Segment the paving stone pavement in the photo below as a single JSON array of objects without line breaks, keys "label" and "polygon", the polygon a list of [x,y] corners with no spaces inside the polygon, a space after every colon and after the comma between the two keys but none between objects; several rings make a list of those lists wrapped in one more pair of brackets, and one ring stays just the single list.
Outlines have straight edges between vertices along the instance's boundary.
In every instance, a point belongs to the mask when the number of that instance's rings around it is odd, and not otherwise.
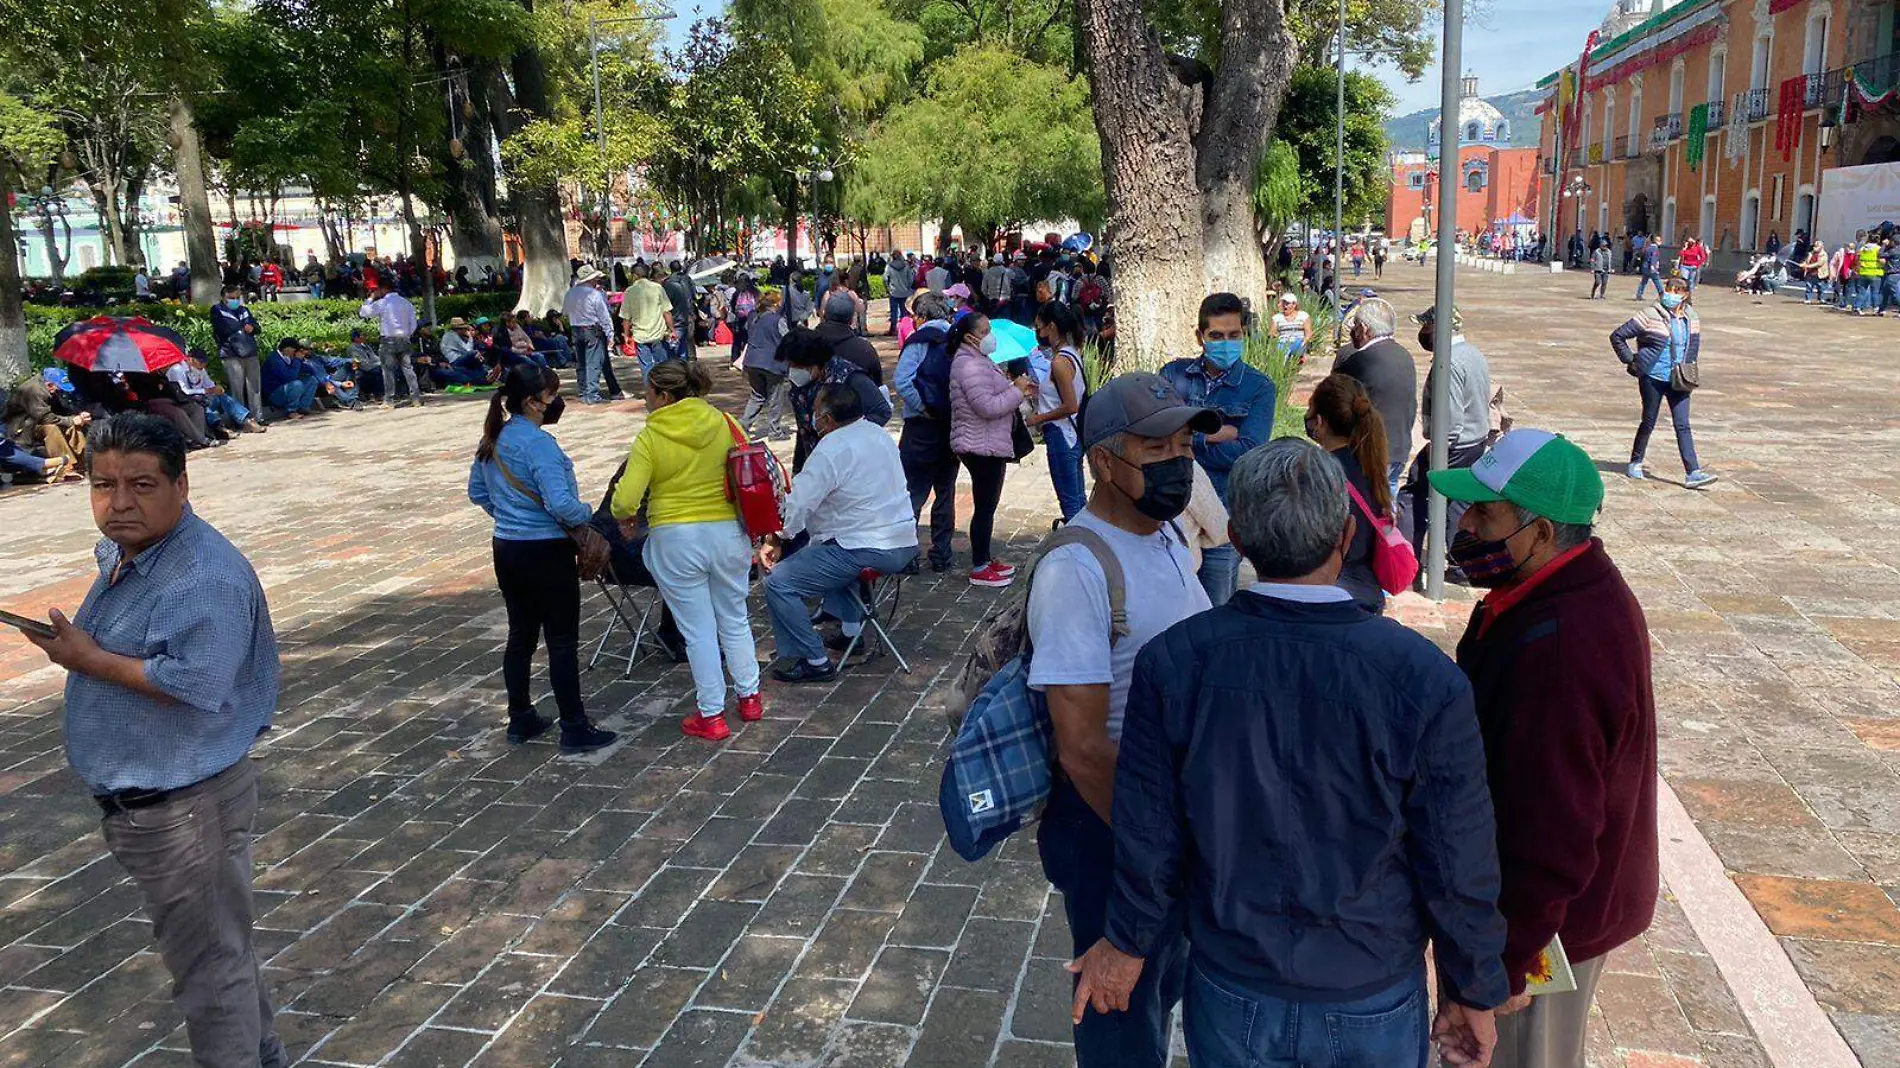
[{"label": "paving stone pavement", "polygon": [[[605,667],[584,677],[589,710],[626,734],[610,751],[569,759],[547,744],[505,745],[498,661],[506,627],[488,563],[487,524],[461,495],[482,403],[456,400],[419,411],[334,415],[192,459],[194,502],[253,559],[267,587],[286,662],[282,714],[260,751],[264,797],[256,855],[260,944],[286,1044],[307,1063],[421,1066],[993,1065],[1016,1068],[1073,1064],[1066,1045],[1067,928],[1026,835],[974,866],[943,848],[934,802],[945,730],[935,689],[995,596],[948,576],[912,580],[896,634],[916,672],[880,658],[823,687],[766,687],[768,716],[717,747],[679,737],[675,720],[691,705],[686,669],[647,659],[624,680]],[[1707,381],[1696,400],[1705,461],[1726,479],[1710,494],[1613,479],[1603,532],[1651,615],[1667,777],[1865,1064],[1900,1064],[1900,934],[1896,688],[1899,479],[1888,464],[1844,465],[1899,441],[1890,342],[1865,343],[1891,327],[1705,293]],[[101,846],[93,808],[65,768],[59,734],[60,674],[17,638],[0,640],[0,1067],[190,1063],[134,890]],[[1588,280],[1469,275],[1461,280],[1469,336],[1485,348],[1521,422],[1561,428],[1607,461],[1624,454],[1636,397],[1602,339],[1634,305],[1576,302]],[[1666,886],[1654,928],[1610,962],[1591,1032],[1591,1068],[1758,1068],[1766,1063],[1747,1018]],[[1,496],[0,602],[23,612],[75,607],[89,583],[94,533],[82,491],[55,488]],[[558,429],[589,493],[598,492],[640,424],[639,405],[576,410]],[[999,527],[1020,559],[1054,511],[1044,468],[1033,462],[1012,475]],[[1469,604],[1404,598],[1396,614],[1443,644],[1455,639]],[[1387,287],[1407,312],[1428,301],[1429,275],[1394,267]],[[606,625],[606,605],[590,596],[584,638]],[[1669,470],[1666,430],[1649,468]]]}]

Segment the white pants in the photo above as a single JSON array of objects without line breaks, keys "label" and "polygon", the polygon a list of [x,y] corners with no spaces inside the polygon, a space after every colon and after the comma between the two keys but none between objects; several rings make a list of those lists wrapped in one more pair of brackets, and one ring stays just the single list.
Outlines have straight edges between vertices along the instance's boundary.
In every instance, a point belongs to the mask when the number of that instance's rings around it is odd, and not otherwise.
[{"label": "white pants", "polygon": [[751,546],[736,520],[653,526],[642,556],[675,619],[685,644],[697,691],[697,708],[702,716],[717,716],[725,712],[727,671],[739,696],[750,696],[759,692],[760,674],[748,610],[748,575],[752,557]]}]

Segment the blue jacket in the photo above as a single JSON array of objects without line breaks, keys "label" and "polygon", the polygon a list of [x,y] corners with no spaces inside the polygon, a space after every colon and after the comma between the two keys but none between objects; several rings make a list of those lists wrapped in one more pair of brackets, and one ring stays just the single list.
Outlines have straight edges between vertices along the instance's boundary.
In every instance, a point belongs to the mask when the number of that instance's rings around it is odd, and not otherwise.
[{"label": "blue jacket", "polygon": [[1205,470],[1224,504],[1227,499],[1227,480],[1232,467],[1244,454],[1271,439],[1276,409],[1276,390],[1271,378],[1241,362],[1216,379],[1211,379],[1201,358],[1197,357],[1174,360],[1162,366],[1160,373],[1190,405],[1218,409],[1225,424],[1239,427],[1238,439],[1210,446],[1203,435],[1195,434],[1193,445],[1196,459]]},{"label": "blue jacket", "polygon": [[[210,318],[215,340],[222,355],[241,357],[258,355],[258,324],[250,308],[241,305],[235,312],[221,301],[211,308]],[[246,333],[242,328],[247,325],[252,326],[252,332]]]},{"label": "blue jacket", "polygon": [[264,360],[261,369],[261,386],[264,396],[268,397],[284,385],[310,375],[310,371],[303,358],[292,359],[283,355],[281,351],[273,350]]},{"label": "blue jacket", "polygon": [[1347,1001],[1376,994],[1416,974],[1428,939],[1434,943],[1438,975],[1456,1001],[1475,1007],[1495,1007],[1510,995],[1501,957],[1507,929],[1496,905],[1500,884],[1496,831],[1473,692],[1463,673],[1427,639],[1347,601],[1303,605],[1242,591],[1228,605],[1190,617],[1150,641],[1136,661],[1120,745],[1113,805],[1115,869],[1105,936],[1122,951],[1146,957],[1182,906],[1196,966],[1247,991],[1296,1001]]},{"label": "blue jacket", "polygon": [[594,510],[579,498],[577,482],[572,463],[552,435],[525,419],[511,418],[504,424],[497,441],[496,458],[518,482],[541,499],[538,503],[514,485],[495,462],[473,461],[467,488],[469,499],[495,519],[494,539],[516,541],[565,539],[568,529],[587,524]]}]

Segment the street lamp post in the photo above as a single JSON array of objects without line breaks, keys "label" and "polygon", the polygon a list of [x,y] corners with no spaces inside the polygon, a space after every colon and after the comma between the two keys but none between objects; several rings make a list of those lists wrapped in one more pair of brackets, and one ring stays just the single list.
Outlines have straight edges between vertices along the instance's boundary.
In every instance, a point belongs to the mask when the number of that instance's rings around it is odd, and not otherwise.
[{"label": "street lamp post", "polygon": [[618,286],[611,264],[610,203],[612,177],[607,164],[607,139],[604,127],[604,111],[599,59],[601,27],[620,24],[667,21],[676,17],[671,11],[652,15],[635,15],[606,18],[589,17],[590,62],[597,146],[602,177],[596,238],[597,253],[607,274],[610,291],[618,291]]},{"label": "street lamp post", "polygon": [[[1335,309],[1338,305],[1338,293],[1343,277],[1343,154],[1344,150],[1346,30],[1346,0],[1339,0],[1337,34],[1336,156],[1333,275],[1335,290]],[[1335,353],[1339,348],[1344,329],[1343,316],[1335,315],[1334,340]]]}]

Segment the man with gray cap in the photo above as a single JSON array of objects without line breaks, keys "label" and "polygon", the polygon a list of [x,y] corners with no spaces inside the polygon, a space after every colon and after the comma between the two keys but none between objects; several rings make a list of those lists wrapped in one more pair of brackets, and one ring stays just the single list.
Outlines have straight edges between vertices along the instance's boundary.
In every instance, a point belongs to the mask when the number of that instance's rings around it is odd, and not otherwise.
[{"label": "man with gray cap", "polygon": [[[1089,545],[1064,545],[1050,552],[1036,565],[1027,606],[1027,635],[1033,650],[1028,685],[1045,696],[1054,730],[1059,772],[1037,834],[1045,875],[1062,893],[1077,958],[1103,936],[1114,875],[1114,841],[1109,825],[1122,718],[1137,654],[1150,638],[1210,605],[1175,519],[1187,506],[1194,480],[1194,435],[1218,432],[1223,422],[1217,411],[1189,406],[1159,375],[1139,372],[1117,376],[1090,397],[1079,440],[1095,479],[1089,503],[1068,524],[1098,537],[1118,567],[1125,620],[1112,618],[1109,573]],[[1086,1012],[1075,1023],[1074,1038],[1079,1068],[1119,1065],[1160,1068],[1168,1061],[1169,1016],[1180,999],[1184,980],[1182,931],[1178,919],[1154,940],[1145,970],[1119,1013]]]}]

